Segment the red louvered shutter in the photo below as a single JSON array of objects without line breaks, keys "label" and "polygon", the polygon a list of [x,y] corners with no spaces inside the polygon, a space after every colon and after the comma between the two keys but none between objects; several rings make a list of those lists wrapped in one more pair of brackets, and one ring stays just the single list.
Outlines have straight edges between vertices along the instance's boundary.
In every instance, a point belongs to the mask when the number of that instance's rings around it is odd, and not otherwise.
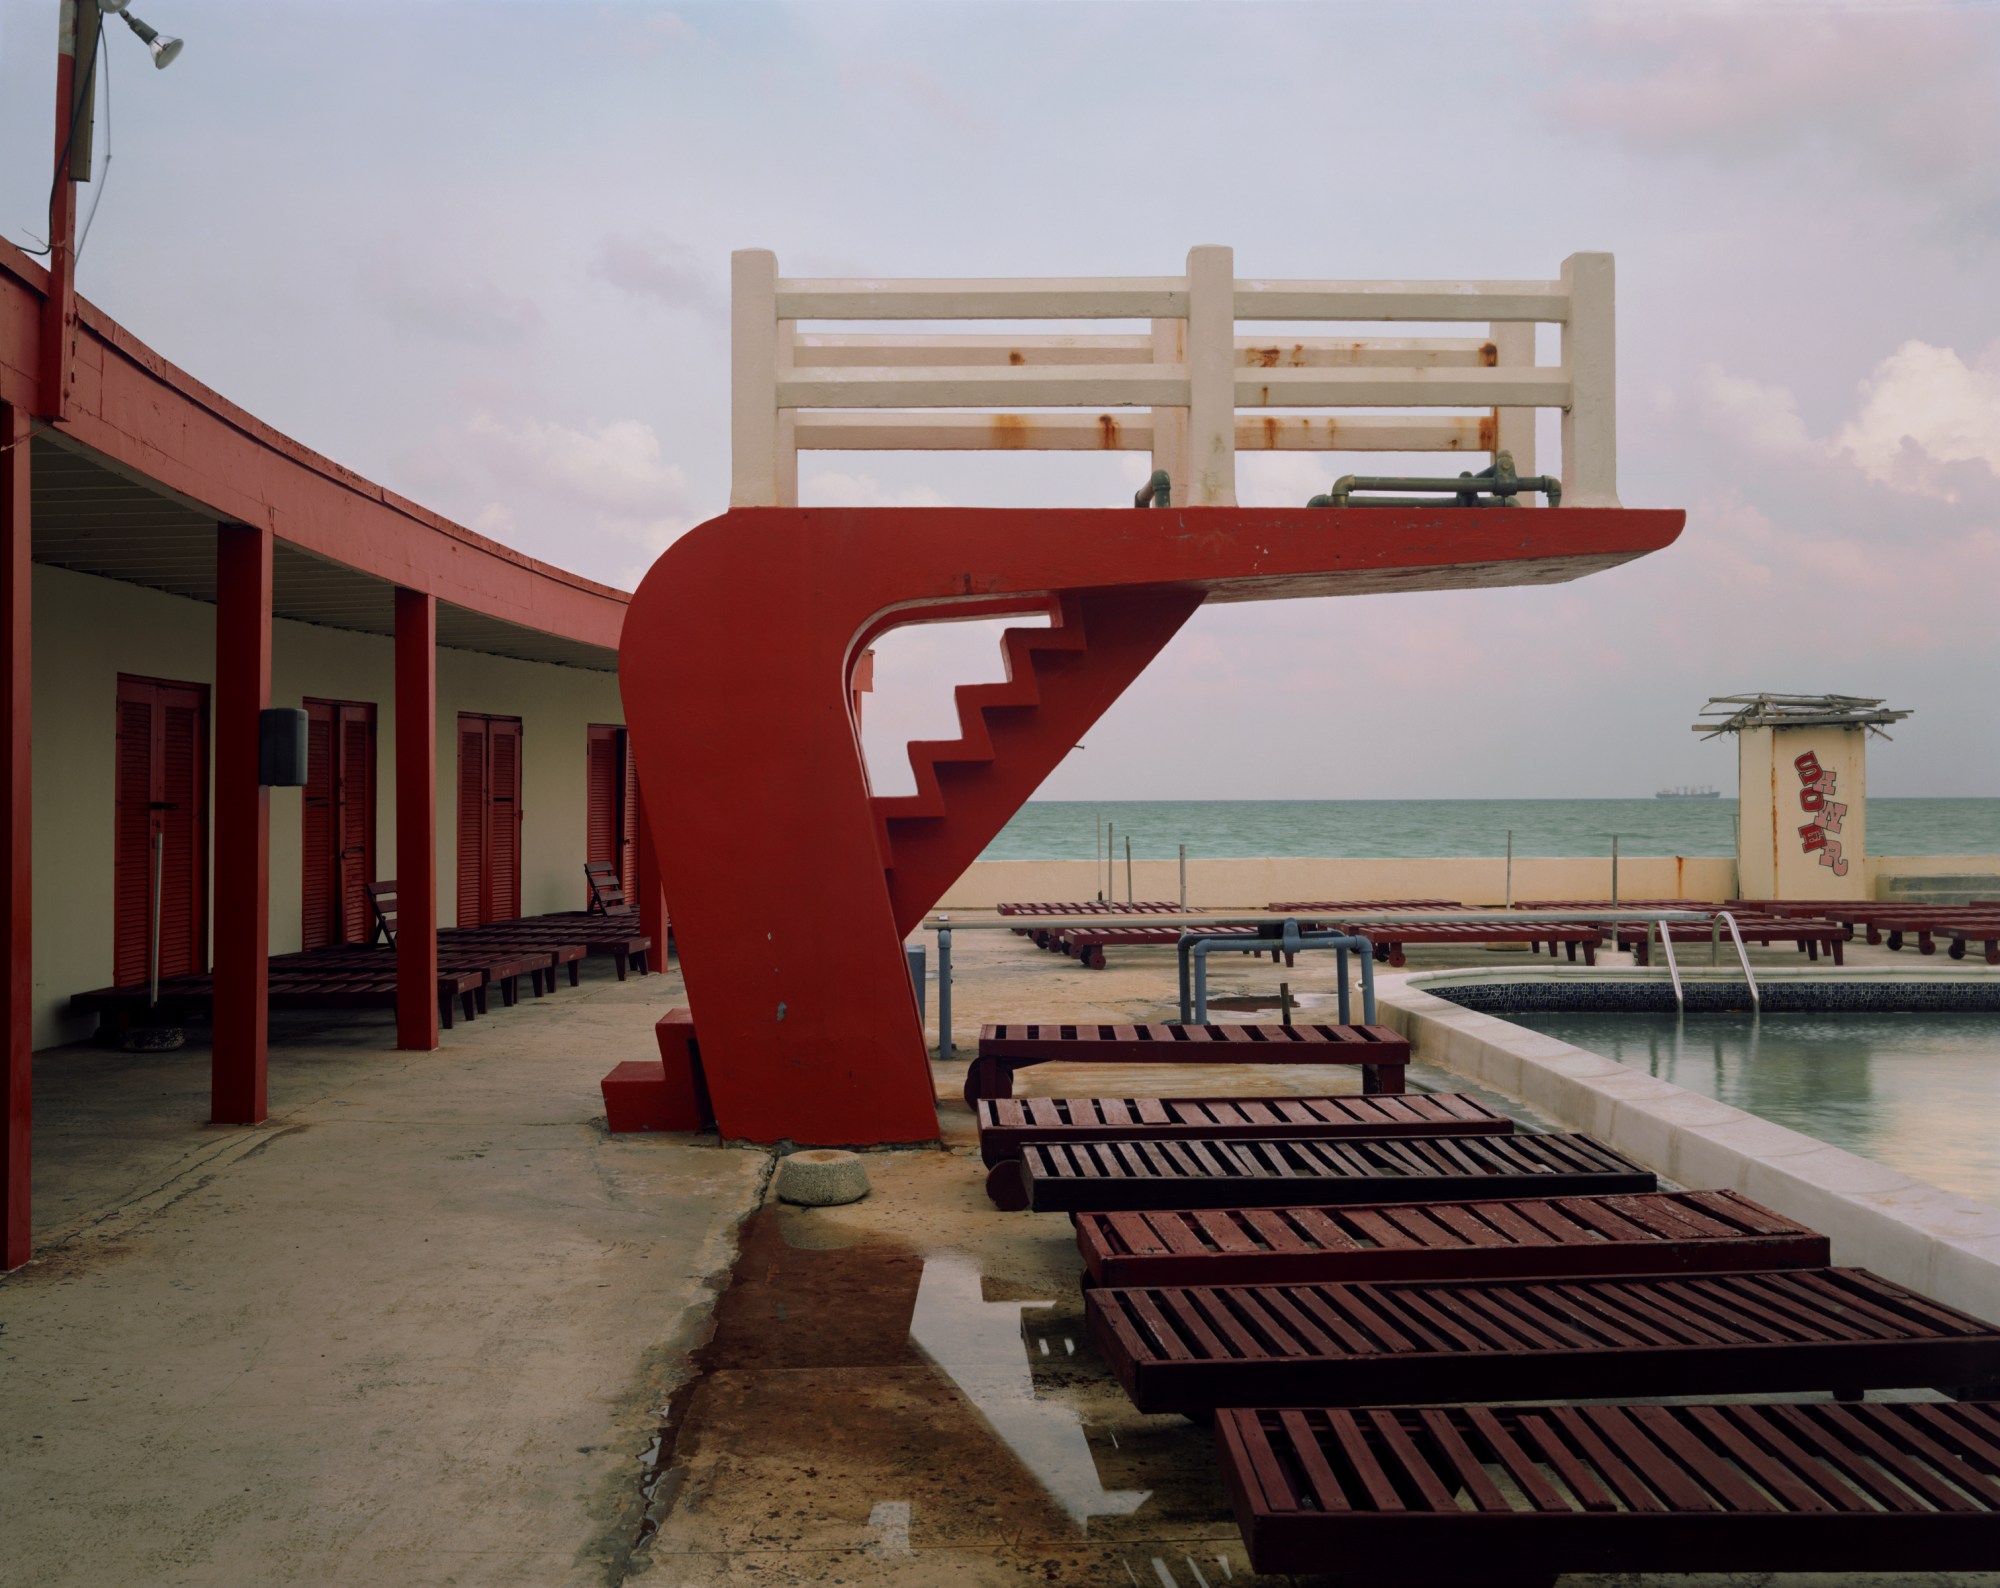
[{"label": "red louvered shutter", "polygon": [[622,766],[619,866],[621,884],[626,900],[635,906],[638,899],[639,803],[635,761],[631,753],[629,731],[621,729],[617,734],[619,755]]},{"label": "red louvered shutter", "polygon": [[374,709],[371,705],[343,703],[339,710],[339,773],[338,868],[342,942],[365,943],[372,932],[371,912],[365,885],[372,877],[374,857],[375,742]]},{"label": "red louvered shutter", "polygon": [[458,753],[457,924],[461,927],[479,926],[485,920],[485,884],[488,873],[487,724],[484,718],[462,714],[458,720]]},{"label": "red louvered shutter", "polygon": [[155,712],[152,687],[120,678],[116,710],[114,850],[114,985],[131,987],[146,980],[153,864],[151,851]]},{"label": "red louvered shutter", "polygon": [[[619,865],[620,810],[619,728],[591,724],[587,730],[586,831],[586,863]],[[584,904],[589,906],[589,888],[586,882]]]},{"label": "red louvered shutter", "polygon": [[518,719],[491,719],[489,723],[489,887],[490,909],[487,919],[496,921],[517,919],[521,914],[522,726]]},{"label": "red louvered shutter", "polygon": [[336,775],[334,765],[333,704],[322,701],[308,701],[308,767],[301,812],[301,943],[306,950],[326,946],[335,941],[332,904],[334,881],[331,859],[334,849]]}]

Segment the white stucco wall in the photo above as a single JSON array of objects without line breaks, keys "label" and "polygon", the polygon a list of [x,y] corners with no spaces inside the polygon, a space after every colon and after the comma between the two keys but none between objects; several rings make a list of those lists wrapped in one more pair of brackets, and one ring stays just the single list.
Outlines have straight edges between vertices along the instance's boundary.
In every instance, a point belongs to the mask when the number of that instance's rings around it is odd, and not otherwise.
[{"label": "white stucco wall", "polygon": [[[115,682],[120,672],[214,686],[213,607],[117,582],[38,565],[34,585],[34,824],[35,1044],[42,1046],[83,1037],[91,1023],[67,1013],[69,995],[111,982]],[[460,710],[521,717],[523,724],[523,902],[527,913],[582,907],[586,725],[624,720],[614,675],[442,649],[437,662],[439,906],[446,924],[455,913],[456,718]],[[392,646],[390,640],[282,620],[274,624],[272,704],[297,707],[307,696],[374,702],[377,708],[377,873],[396,876],[394,813],[395,731]],[[301,790],[271,790],[271,945],[274,953],[300,945]],[[223,838],[211,832],[211,861]]]}]

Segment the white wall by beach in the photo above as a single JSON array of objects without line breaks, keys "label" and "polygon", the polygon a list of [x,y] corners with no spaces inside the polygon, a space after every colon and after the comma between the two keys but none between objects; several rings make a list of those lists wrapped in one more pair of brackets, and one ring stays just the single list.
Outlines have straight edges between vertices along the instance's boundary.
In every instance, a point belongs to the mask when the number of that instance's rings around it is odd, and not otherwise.
[{"label": "white wall by beach", "polygon": [[[39,1047],[86,1036],[92,1020],[68,1012],[68,996],[112,980],[114,717],[117,675],[125,673],[214,686],[213,606],[51,566],[34,569],[34,1042]],[[439,910],[446,924],[455,914],[456,718],[461,710],[521,717],[523,724],[522,906],[528,914],[583,906],[586,725],[624,721],[614,675],[440,648],[437,659]],[[375,703],[377,710],[377,874],[396,875],[393,647],[389,639],[281,620],[273,624],[272,703],[296,707],[308,696]],[[301,790],[275,788],[271,793],[271,947],[275,954],[301,946]],[[227,837],[211,832],[211,859]]]}]

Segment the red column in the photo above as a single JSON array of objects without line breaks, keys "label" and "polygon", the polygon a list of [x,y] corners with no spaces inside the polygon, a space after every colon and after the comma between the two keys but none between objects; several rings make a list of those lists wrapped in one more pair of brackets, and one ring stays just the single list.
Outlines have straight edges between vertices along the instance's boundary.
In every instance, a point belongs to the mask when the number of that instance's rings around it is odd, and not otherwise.
[{"label": "red column", "polygon": [[31,735],[31,606],[29,414],[23,409],[0,403],[0,504],[0,752],[6,759],[0,774],[0,843],[4,843],[4,873],[0,881],[0,956],[4,956],[4,1061],[0,1061],[0,1091],[4,1092],[4,1118],[0,1118],[0,1272],[26,1263],[32,1249],[30,1220],[32,920]]},{"label": "red column", "polygon": [[439,1047],[436,830],[437,766],[435,666],[436,600],[425,593],[398,587],[395,596],[395,718],[397,901],[397,1024],[399,1049],[430,1051]]},{"label": "red column", "polygon": [[212,1121],[247,1125],[264,1121],[267,1112],[269,865],[269,793],[259,780],[260,713],[270,704],[273,538],[269,530],[239,525],[218,527],[214,787],[214,1042],[212,1060]]}]

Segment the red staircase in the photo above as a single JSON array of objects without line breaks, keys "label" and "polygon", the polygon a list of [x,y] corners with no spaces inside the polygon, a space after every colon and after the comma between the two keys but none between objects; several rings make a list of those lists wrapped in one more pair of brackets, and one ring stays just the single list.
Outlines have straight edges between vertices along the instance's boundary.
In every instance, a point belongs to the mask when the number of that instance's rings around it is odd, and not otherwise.
[{"label": "red staircase", "polygon": [[1048,627],[1009,628],[1001,639],[1008,672],[1005,681],[961,686],[955,691],[962,736],[952,741],[913,741],[908,750],[917,792],[872,800],[898,932],[908,934],[1086,732],[1184,623],[1203,599],[1200,591],[1061,591],[1050,600]]}]

